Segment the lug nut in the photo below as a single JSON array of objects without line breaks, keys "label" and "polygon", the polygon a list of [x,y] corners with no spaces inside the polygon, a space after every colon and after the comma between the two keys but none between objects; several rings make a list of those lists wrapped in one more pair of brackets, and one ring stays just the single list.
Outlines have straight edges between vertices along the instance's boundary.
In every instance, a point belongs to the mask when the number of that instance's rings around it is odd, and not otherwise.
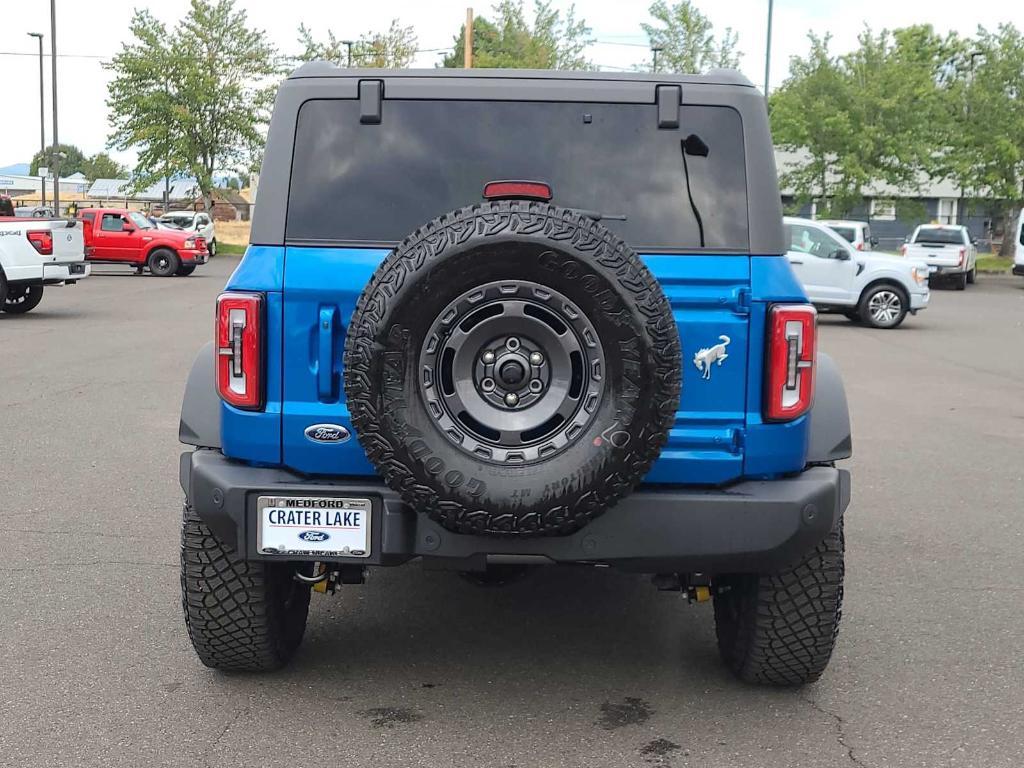
[{"label": "lug nut", "polygon": [[543,388],[543,384],[540,380],[534,379],[529,384],[529,391],[535,394],[541,392]]},{"label": "lug nut", "polygon": [[482,362],[489,365],[493,363],[495,359],[495,355],[493,351],[488,350],[483,353],[482,358]]},{"label": "lug nut", "polygon": [[508,406],[515,406],[519,402],[519,398],[517,394],[513,393],[508,393],[505,397],[505,401]]},{"label": "lug nut", "polygon": [[532,365],[538,366],[543,363],[543,355],[539,352],[532,352],[529,357],[529,360]]},{"label": "lug nut", "polygon": [[490,392],[494,391],[495,387],[495,382],[490,378],[484,378],[481,382],[481,388],[486,392]]},{"label": "lug nut", "polygon": [[520,345],[519,340],[515,337],[509,337],[506,342],[507,348],[512,351],[519,349]]}]

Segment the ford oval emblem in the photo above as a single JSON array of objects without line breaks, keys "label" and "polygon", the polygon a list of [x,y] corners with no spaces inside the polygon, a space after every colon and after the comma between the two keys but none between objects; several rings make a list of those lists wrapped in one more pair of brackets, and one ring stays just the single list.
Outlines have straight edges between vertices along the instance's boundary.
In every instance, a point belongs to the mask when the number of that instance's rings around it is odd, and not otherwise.
[{"label": "ford oval emblem", "polygon": [[330,538],[329,534],[321,531],[307,530],[298,534],[298,538],[307,542],[322,542],[326,541]]},{"label": "ford oval emblem", "polygon": [[311,441],[319,443],[338,443],[346,441],[350,438],[351,434],[348,429],[343,426],[332,424],[315,424],[306,428],[304,432],[305,436]]}]

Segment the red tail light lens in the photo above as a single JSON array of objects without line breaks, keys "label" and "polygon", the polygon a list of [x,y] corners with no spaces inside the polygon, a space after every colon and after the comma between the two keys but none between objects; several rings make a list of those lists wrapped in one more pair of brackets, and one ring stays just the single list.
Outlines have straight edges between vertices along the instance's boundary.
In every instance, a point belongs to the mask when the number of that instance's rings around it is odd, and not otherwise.
[{"label": "red tail light lens", "polygon": [[238,408],[250,410],[262,409],[264,402],[263,352],[264,348],[263,329],[263,296],[259,294],[237,293],[229,292],[218,296],[216,325],[217,383],[218,393],[224,401]]},{"label": "red tail light lens", "polygon": [[53,238],[52,233],[48,230],[34,230],[26,233],[28,239],[38,253],[42,255],[53,255]]},{"label": "red tail light lens", "polygon": [[864,249],[864,243],[857,243],[855,248],[859,251],[863,251]]},{"label": "red tail light lens", "polygon": [[966,249],[962,248],[959,251],[959,264],[961,267],[964,263],[966,253]]},{"label": "red tail light lens", "polygon": [[907,245],[905,244],[900,246],[899,251],[899,252],[901,256],[905,256],[907,252]]},{"label": "red tail light lens", "polygon": [[543,182],[506,180],[488,182],[484,188],[483,197],[488,200],[512,198],[521,198],[548,201],[552,198],[551,186]]},{"label": "red tail light lens", "polygon": [[769,421],[791,421],[806,413],[813,405],[816,355],[817,312],[812,305],[775,305],[769,310],[767,363],[764,418]]}]

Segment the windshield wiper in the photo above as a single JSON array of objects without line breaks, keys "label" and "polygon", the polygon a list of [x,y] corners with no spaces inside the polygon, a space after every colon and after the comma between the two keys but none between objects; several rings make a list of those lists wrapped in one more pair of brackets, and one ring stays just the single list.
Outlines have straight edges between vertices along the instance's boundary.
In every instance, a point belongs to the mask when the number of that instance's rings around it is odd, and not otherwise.
[{"label": "windshield wiper", "polygon": [[702,157],[707,157],[710,151],[708,146],[697,134],[691,134],[681,141],[681,149],[687,193],[690,206],[698,225],[701,248],[705,247],[705,237],[702,219],[692,195],[690,177],[688,170],[687,155]]},{"label": "windshield wiper", "polygon": [[627,216],[622,214],[607,214],[597,211],[587,209],[573,208],[569,208],[567,209],[594,221],[609,220],[627,221]]}]

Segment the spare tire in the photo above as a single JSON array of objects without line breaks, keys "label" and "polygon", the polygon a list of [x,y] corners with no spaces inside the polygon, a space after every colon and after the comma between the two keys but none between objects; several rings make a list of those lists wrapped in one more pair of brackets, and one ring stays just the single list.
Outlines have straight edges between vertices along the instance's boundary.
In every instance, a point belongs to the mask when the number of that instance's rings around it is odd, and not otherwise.
[{"label": "spare tire", "polygon": [[382,477],[409,505],[456,532],[499,534],[568,534],[578,529],[630,492],[642,479],[664,446],[678,406],[681,372],[679,335],[668,301],[654,277],[631,248],[601,224],[573,210],[524,201],[500,201],[464,208],[440,217],[409,236],[381,263],[358,301],[345,345],[345,389],[353,425],[363,449]]}]

